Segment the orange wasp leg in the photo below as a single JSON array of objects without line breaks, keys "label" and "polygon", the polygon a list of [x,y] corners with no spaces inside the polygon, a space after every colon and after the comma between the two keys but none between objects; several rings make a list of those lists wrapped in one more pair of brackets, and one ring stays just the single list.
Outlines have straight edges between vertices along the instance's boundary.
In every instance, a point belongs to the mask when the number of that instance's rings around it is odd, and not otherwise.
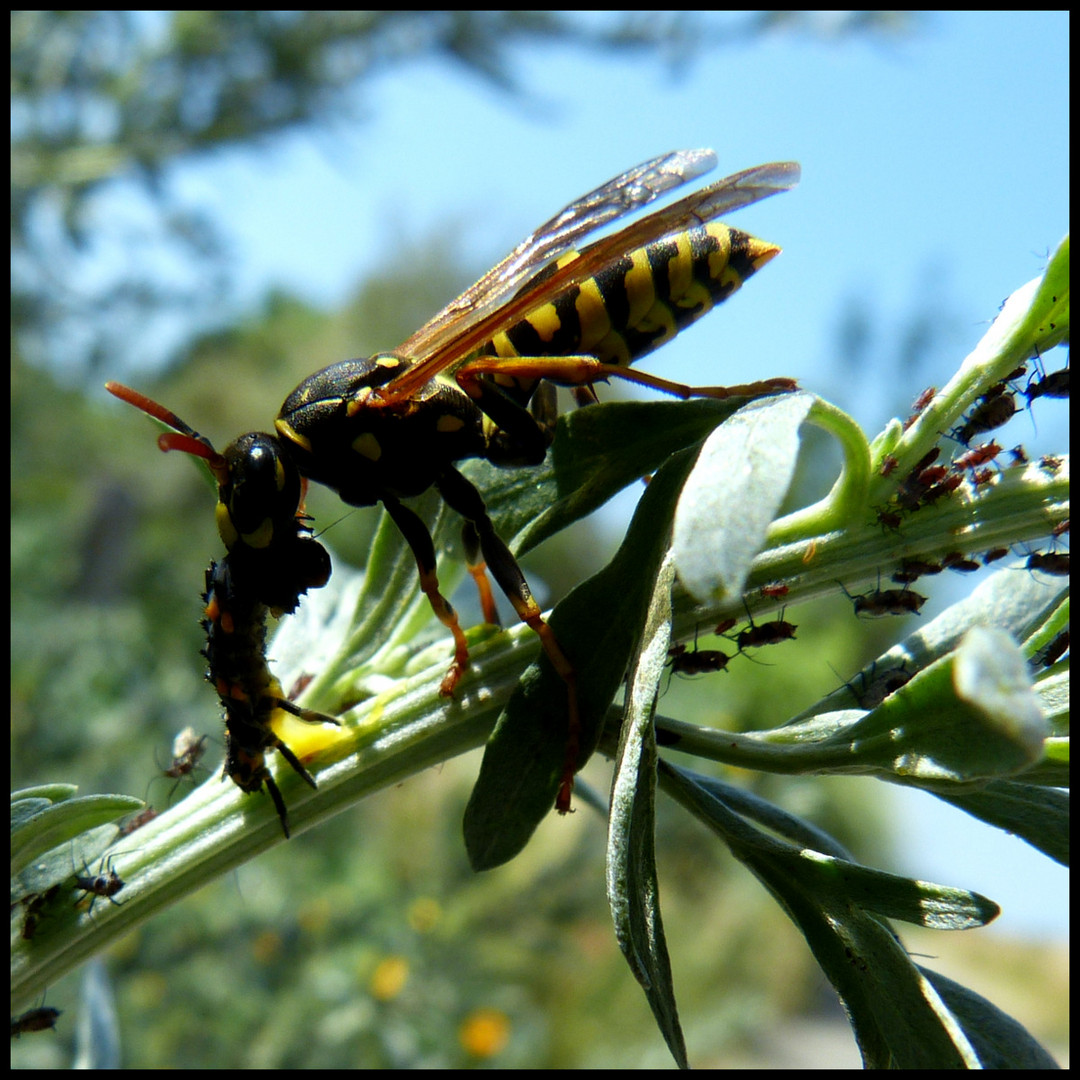
[{"label": "orange wasp leg", "polygon": [[498,536],[479,492],[468,480],[453,468],[447,468],[436,482],[436,487],[448,505],[463,517],[474,532],[478,545],[497,583],[511,603],[520,620],[536,633],[552,666],[567,686],[567,744],[555,808],[562,814],[570,810],[572,787],[578,761],[581,725],[578,705],[575,670],[559,644],[554,633],[546,622],[516,561],[504,541]]},{"label": "orange wasp leg", "polygon": [[465,549],[467,570],[474,581],[478,590],[482,613],[485,622],[491,625],[500,625],[498,614],[487,573],[487,566],[480,549],[480,540],[475,527],[471,522],[466,522],[463,532],[463,541]]},{"label": "orange wasp leg", "polygon": [[515,357],[481,356],[469,361],[454,373],[459,384],[473,399],[481,395],[476,381],[482,376],[507,378],[544,379],[568,387],[587,386],[613,377],[643,385],[680,398],[707,397],[720,399],[738,396],[752,397],[795,390],[795,380],[783,377],[725,387],[696,387],[674,382],[623,365],[603,363],[588,355],[556,357]]},{"label": "orange wasp leg", "polygon": [[440,685],[440,695],[451,696],[469,664],[467,642],[455,610],[439,590],[434,545],[426,525],[417,514],[394,499],[388,497],[383,499],[386,510],[403,535],[412,550],[417,563],[421,587],[437,618],[451,631],[454,641],[454,659]]}]

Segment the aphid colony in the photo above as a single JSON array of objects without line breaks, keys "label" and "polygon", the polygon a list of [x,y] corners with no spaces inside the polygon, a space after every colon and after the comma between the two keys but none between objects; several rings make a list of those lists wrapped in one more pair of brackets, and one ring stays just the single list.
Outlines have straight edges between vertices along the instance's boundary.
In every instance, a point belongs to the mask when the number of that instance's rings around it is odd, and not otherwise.
[{"label": "aphid colony", "polygon": [[[1023,396],[1029,405],[1040,397],[1067,398],[1069,393],[1068,367],[1048,374],[1036,355],[1034,371],[1022,388],[1015,385],[1028,374],[1026,363],[984,392],[949,436],[963,448],[947,463],[941,463],[942,447],[934,446],[898,480],[889,502],[876,510],[878,523],[891,532],[900,530],[905,518],[952,495],[967,481],[975,491],[993,482],[1004,447],[993,439],[972,446],[970,440],[1003,426],[1017,411],[1016,396]],[[973,573],[1009,555],[1008,547],[995,547],[971,558],[961,550],[950,550],[935,558],[904,556],[891,574],[891,581],[902,588],[875,588],[861,594],[851,594],[842,582],[835,583],[853,604],[853,613],[862,619],[919,614],[927,598],[909,587],[922,577],[939,574],[947,569],[959,573]],[[784,620],[782,611],[774,623],[755,624],[747,606],[750,626],[734,635],[729,634],[736,620],[729,618],[716,627],[715,633],[737,644],[738,652],[795,638],[795,627]],[[698,649],[696,632],[693,650],[680,643],[668,650],[671,673],[688,676],[726,670],[733,657],[717,649]],[[1057,522],[1050,531],[1051,550],[1026,553],[1026,569],[1059,578],[1069,575],[1069,553],[1054,549],[1070,528],[1067,519]],[[910,673],[887,673],[868,687],[865,678],[857,698],[876,703],[910,679]],[[918,395],[902,428],[907,431],[931,404],[938,390],[930,386]],[[1044,650],[1047,666],[1068,649],[1067,629]],[[759,588],[762,599],[779,599],[787,594],[790,586],[777,582]],[[879,472],[882,477],[893,476],[900,463],[894,455],[884,455]],[[1028,457],[1020,445],[1008,451],[1012,467],[1027,465]],[[1043,457],[1039,467],[1052,474],[1061,467],[1061,458]]]}]

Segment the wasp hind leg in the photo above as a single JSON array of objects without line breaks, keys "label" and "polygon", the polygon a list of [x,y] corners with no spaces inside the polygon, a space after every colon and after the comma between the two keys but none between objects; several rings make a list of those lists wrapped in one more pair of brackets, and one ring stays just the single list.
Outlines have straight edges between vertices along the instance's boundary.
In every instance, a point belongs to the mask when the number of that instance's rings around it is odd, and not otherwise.
[{"label": "wasp hind leg", "polygon": [[463,545],[465,549],[467,570],[477,586],[484,621],[490,625],[501,626],[487,573],[487,567],[481,549],[479,536],[473,522],[466,520],[462,532]]},{"label": "wasp hind leg", "polygon": [[532,380],[546,379],[558,385],[574,388],[591,387],[594,383],[616,378],[635,383],[681,398],[704,397],[723,399],[734,397],[757,397],[793,391],[798,387],[793,379],[782,377],[771,378],[746,384],[706,387],[677,383],[622,364],[605,363],[589,355],[514,357],[510,358],[483,356],[471,360],[455,373],[459,383],[473,398],[477,396],[475,387],[486,376]]},{"label": "wasp hind leg", "polygon": [[436,486],[449,506],[464,517],[474,530],[484,557],[496,581],[513,606],[520,620],[536,633],[550,662],[567,687],[568,718],[566,751],[555,808],[562,814],[570,810],[574,775],[577,769],[581,732],[575,670],[563,651],[552,630],[545,621],[520,568],[504,541],[498,536],[478,490],[456,470],[448,467],[436,482]]}]

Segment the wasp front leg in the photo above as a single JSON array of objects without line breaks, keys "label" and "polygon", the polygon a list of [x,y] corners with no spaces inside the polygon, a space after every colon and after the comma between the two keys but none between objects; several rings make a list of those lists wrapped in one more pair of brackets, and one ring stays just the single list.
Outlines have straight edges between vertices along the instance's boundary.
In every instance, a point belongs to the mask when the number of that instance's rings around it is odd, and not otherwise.
[{"label": "wasp front leg", "polygon": [[385,496],[382,501],[388,513],[401,532],[412,550],[417,563],[421,587],[438,619],[451,631],[454,641],[454,659],[440,685],[440,695],[451,696],[469,664],[467,643],[456,612],[450,603],[439,591],[434,545],[426,525],[418,515],[391,496]]}]

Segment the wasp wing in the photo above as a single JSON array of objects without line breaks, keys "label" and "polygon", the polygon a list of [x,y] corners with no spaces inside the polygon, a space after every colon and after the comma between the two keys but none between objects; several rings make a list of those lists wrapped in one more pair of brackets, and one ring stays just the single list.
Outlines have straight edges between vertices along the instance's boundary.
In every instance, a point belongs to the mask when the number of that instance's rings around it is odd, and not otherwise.
[{"label": "wasp wing", "polygon": [[711,150],[675,150],[637,165],[571,203],[529,235],[506,257],[425,324],[396,351],[398,355],[418,357],[430,356],[444,348],[460,332],[499,307],[531,274],[566,252],[585,235],[645,206],[664,193],[716,168],[716,154]]},{"label": "wasp wing", "polygon": [[519,243],[511,253],[467,290],[445,307],[396,350],[399,355],[416,358],[433,356],[474,323],[494,310],[519,287],[529,275],[570,249],[580,238],[614,220],[646,205],[662,194],[714,168],[717,156],[710,150],[675,151],[652,159],[625,172],[571,203]]},{"label": "wasp wing", "polygon": [[682,169],[676,179],[665,164],[712,152],[681,152],[658,158],[620,176],[566,208],[519,245],[507,258],[401,346],[405,355],[423,358],[384,388],[384,401],[402,400],[438,374],[470,356],[496,334],[516,324],[528,313],[582,282],[625,253],[795,186],[801,174],[797,162],[763,164],[717,181],[581,250],[579,257],[548,276],[533,290],[523,289],[506,301],[507,295],[518,289],[525,273],[539,269],[566,252],[577,238],[643,205],[690,177]]}]

